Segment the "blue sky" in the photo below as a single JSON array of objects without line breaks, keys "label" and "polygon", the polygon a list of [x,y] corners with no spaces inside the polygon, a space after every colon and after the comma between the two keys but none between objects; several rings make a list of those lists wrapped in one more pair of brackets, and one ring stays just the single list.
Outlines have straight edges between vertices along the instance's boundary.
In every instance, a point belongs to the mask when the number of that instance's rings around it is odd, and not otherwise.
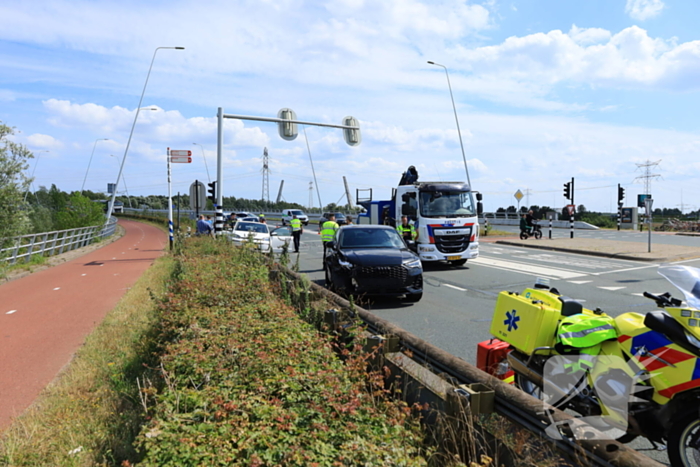
[{"label": "blue sky", "polygon": [[[651,191],[657,207],[700,208],[700,124],[696,116],[700,101],[700,34],[694,24],[700,16],[699,2],[668,0],[521,0],[503,1],[339,0],[324,3],[296,0],[204,1],[132,1],[37,0],[0,4],[0,121],[18,129],[15,139],[34,151],[35,186],[55,184],[66,191],[81,189],[93,146],[95,150],[85,188],[99,191],[115,180],[155,47],[184,46],[185,51],[159,50],[142,104],[158,110],[141,110],[125,166],[125,184],[131,194],[167,194],[165,148],[193,150],[194,163],[173,166],[173,192],[186,192],[191,182],[216,177],[216,112],[274,117],[282,107],[292,108],[300,120],[336,123],[349,114],[361,121],[362,145],[347,147],[339,130],[309,127],[306,131],[324,205],[343,198],[342,175],[347,177],[353,196],[356,188],[373,188],[375,197],[387,197],[404,169],[415,164],[423,180],[464,180],[466,175],[444,70],[427,64],[428,59],[448,66],[473,187],[483,193],[486,211],[517,204],[513,194],[520,189],[530,204],[563,207],[562,185],[576,177],[576,203],[601,212],[615,209],[617,183],[626,187],[626,205],[633,205],[633,196],[644,191],[639,164],[656,161]],[[225,120],[224,195],[259,199],[262,194],[261,157],[265,146],[270,154],[270,197],[275,198],[282,179],[285,200],[308,205],[311,170],[303,131],[294,142],[282,141],[274,124]]]}]

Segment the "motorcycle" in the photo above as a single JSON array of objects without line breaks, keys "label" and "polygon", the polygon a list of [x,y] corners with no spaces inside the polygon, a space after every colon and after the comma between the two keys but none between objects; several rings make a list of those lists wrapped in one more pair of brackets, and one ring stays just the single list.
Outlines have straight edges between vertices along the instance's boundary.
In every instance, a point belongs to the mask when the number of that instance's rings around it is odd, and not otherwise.
[{"label": "motorcycle", "polygon": [[[539,278],[534,288],[526,288],[522,293],[500,292],[491,325],[491,333],[495,338],[479,344],[478,367],[502,379],[510,379],[522,390],[559,409],[572,411],[578,414],[574,421],[554,422],[546,429],[548,435],[557,438],[587,436],[586,427],[594,427],[602,437],[626,443],[640,435],[655,443],[666,444],[671,466],[678,467],[700,465],[700,269],[678,265],[660,266],[658,272],[685,294],[685,304],[667,293],[659,295],[643,292],[662,309],[644,314],[631,312],[612,318],[599,309],[586,309],[580,302],[564,296]],[[489,352],[499,357],[485,356]]]},{"label": "motorcycle", "polygon": [[542,238],[542,233],[541,228],[539,224],[533,221],[531,231],[529,232],[526,230],[521,230],[520,233],[520,239],[525,240],[532,236],[533,236],[538,240]]}]

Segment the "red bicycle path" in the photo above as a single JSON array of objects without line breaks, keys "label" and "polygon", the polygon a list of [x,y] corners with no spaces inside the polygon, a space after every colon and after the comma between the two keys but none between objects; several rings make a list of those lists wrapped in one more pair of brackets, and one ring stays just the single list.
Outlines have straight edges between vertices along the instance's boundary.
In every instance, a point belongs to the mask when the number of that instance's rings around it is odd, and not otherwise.
[{"label": "red bicycle path", "polygon": [[0,285],[0,431],[6,429],[14,419],[30,406],[40,393],[71,360],[86,338],[115,306],[126,292],[155,260],[164,253],[168,237],[161,229],[144,223],[120,219],[119,224],[125,228],[125,235],[108,245],[60,265],[43,270],[22,278]]}]

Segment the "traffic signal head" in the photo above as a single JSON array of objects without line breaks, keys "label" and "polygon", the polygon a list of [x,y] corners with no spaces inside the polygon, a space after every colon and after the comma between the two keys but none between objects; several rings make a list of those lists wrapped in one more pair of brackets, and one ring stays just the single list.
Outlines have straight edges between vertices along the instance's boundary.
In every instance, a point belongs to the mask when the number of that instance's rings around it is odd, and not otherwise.
[{"label": "traffic signal head", "polygon": [[278,113],[278,118],[284,120],[289,120],[290,122],[279,122],[278,125],[279,136],[288,141],[294,140],[298,135],[298,125],[295,123],[290,123],[298,118],[297,117],[294,111],[288,108],[282,108]]},{"label": "traffic signal head", "polygon": [[571,182],[568,182],[563,185],[564,187],[564,196],[565,198],[570,200],[571,198]]},{"label": "traffic signal head", "polygon": [[349,116],[342,119],[342,125],[346,126],[357,127],[356,129],[343,129],[343,133],[346,144],[351,146],[355,146],[359,145],[361,141],[361,137],[358,120],[353,117]]},{"label": "traffic signal head", "polygon": [[209,194],[207,198],[209,199],[216,205],[217,200],[216,193],[216,181],[215,181],[208,183],[208,192]]},{"label": "traffic signal head", "polygon": [[624,198],[624,193],[625,189],[619,185],[618,186],[618,202],[621,202]]}]

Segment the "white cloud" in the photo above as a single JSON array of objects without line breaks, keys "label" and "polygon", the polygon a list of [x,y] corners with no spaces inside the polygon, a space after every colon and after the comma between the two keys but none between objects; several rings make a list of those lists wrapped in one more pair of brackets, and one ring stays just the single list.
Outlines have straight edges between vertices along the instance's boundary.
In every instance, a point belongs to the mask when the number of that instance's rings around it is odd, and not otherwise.
[{"label": "white cloud", "polygon": [[700,40],[676,45],[675,38],[669,41],[650,37],[646,31],[636,26],[632,26],[612,35],[601,29],[583,29],[573,26],[568,34],[557,30],[520,37],[510,37],[499,45],[459,50],[463,69],[478,74],[483,81],[499,80],[512,82],[511,90],[530,88],[526,94],[532,97],[545,96],[553,86],[560,83],[571,83],[592,86],[662,89],[671,87],[675,90],[697,89],[700,84]]},{"label": "white cloud", "polygon": [[[110,135],[114,138],[126,139],[133,123],[136,110],[130,110],[117,106],[110,108],[91,103],[78,104],[63,100],[51,99],[44,101],[44,105],[49,114],[49,123],[62,128],[84,128],[98,134]],[[150,139],[163,144],[186,141],[188,146],[197,140],[210,139],[217,134],[217,117],[201,117],[185,118],[179,111],[164,111],[156,107],[157,111],[140,110],[136,128],[136,133],[147,134]],[[260,147],[269,144],[269,137],[257,127],[246,127],[242,120],[224,119],[224,145]]]},{"label": "white cloud", "polygon": [[574,42],[582,46],[601,43],[609,41],[612,35],[609,31],[599,28],[580,28],[573,24],[568,34]]},{"label": "white cloud", "polygon": [[43,149],[61,149],[64,145],[62,142],[49,135],[41,134],[32,134],[26,138],[26,144],[30,150]]},{"label": "white cloud", "polygon": [[641,21],[658,16],[665,6],[662,0],[627,0],[625,11],[631,18]]}]

